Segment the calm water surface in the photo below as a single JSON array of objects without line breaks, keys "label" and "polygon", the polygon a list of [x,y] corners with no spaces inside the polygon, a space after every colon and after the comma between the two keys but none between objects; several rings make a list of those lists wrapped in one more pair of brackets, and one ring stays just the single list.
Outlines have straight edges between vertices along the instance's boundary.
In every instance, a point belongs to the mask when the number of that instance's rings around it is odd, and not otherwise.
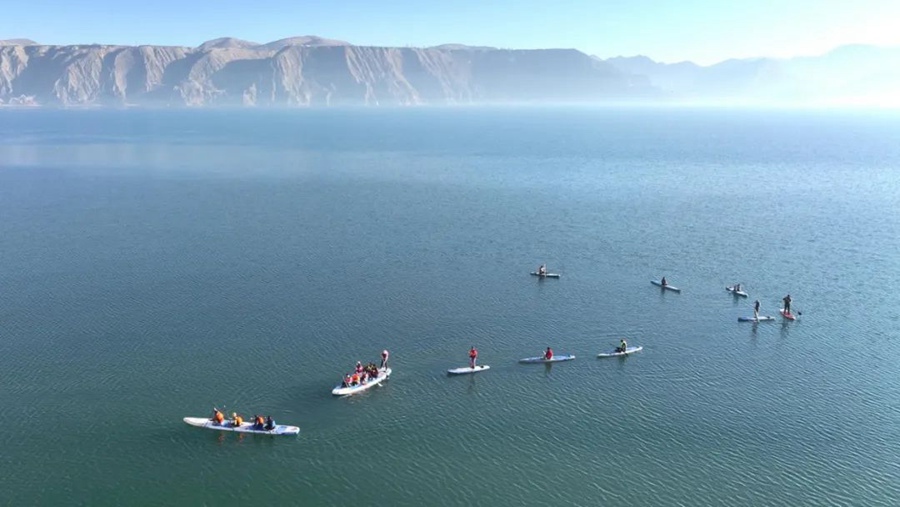
[{"label": "calm water surface", "polygon": [[[900,116],[885,113],[615,109],[446,110],[269,112],[165,111],[0,111],[0,393],[1,505],[231,505],[242,502],[307,505],[672,505],[698,506],[899,505],[900,501],[900,299]],[[297,438],[242,436],[189,428],[181,417],[207,415],[214,404],[249,415],[260,411],[303,430]],[[358,397],[334,400],[329,390],[356,360],[375,360],[382,348],[391,349],[394,375],[385,385]],[[802,315],[797,322],[738,323],[758,297],[764,314],[774,315],[787,292]],[[446,377],[446,369],[465,365],[472,344],[492,370],[472,377]],[[549,367],[515,363],[548,347],[579,359]],[[622,336],[645,351],[626,359],[596,359]],[[664,275],[684,292],[662,293],[648,282]],[[561,280],[540,280],[527,274],[543,261]],[[751,298],[735,300],[723,286],[742,281]]]}]

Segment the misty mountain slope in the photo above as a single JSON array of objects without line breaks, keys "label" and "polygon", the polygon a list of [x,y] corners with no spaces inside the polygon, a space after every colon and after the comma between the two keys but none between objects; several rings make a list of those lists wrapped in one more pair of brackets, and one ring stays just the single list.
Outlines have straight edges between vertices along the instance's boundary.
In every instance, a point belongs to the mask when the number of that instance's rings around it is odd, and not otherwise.
[{"label": "misty mountain slope", "polygon": [[34,46],[8,45],[0,47],[0,102],[64,106],[109,105],[200,106],[215,105],[284,105],[299,106],[352,104],[377,105],[463,104],[488,102],[599,101],[649,90],[610,65],[593,59],[575,50],[501,50],[452,46],[448,48],[401,48],[354,46],[342,42],[308,36],[260,44],[228,38],[212,40],[196,48],[149,46]]},{"label": "misty mountain slope", "polygon": [[817,57],[734,59],[703,67],[690,62],[664,64],[643,56],[600,59],[573,49],[511,50],[450,44],[426,48],[365,47],[314,36],[302,36],[261,44],[227,37],[205,42],[197,47],[81,45],[43,47],[26,40],[0,42],[0,104],[60,106],[269,106],[400,105],[510,103],[590,103],[620,101],[775,103],[900,103],[900,48],[846,46]]}]

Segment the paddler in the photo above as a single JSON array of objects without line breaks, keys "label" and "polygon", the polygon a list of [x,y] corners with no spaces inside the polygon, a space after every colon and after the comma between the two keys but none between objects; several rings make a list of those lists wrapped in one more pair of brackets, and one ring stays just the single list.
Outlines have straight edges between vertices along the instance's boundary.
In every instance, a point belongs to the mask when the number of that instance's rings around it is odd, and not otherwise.
[{"label": "paddler", "polygon": [[783,306],[784,311],[787,315],[791,313],[791,305],[792,299],[790,295],[790,293],[783,298],[784,308]]},{"label": "paddler", "polygon": [[627,343],[625,339],[623,337],[620,342],[619,346],[616,350],[617,353],[622,353],[626,351],[627,347]]},{"label": "paddler", "polygon": [[546,275],[546,264],[542,264],[539,268],[538,270],[538,274],[543,276]]},{"label": "paddler", "polygon": [[470,368],[475,369],[476,365],[476,362],[478,354],[477,350],[473,345],[470,349],[469,353],[468,353],[470,361]]},{"label": "paddler", "polygon": [[551,348],[549,347],[548,346],[544,354],[544,359],[547,360],[551,360],[553,357],[553,353]]},{"label": "paddler", "polygon": [[243,418],[235,412],[232,416],[233,418],[233,426],[236,427],[240,427],[243,423]]},{"label": "paddler", "polygon": [[222,412],[218,409],[214,407],[214,414],[212,419],[215,423],[220,425],[224,423],[224,416]]},{"label": "paddler", "polygon": [[668,285],[667,279],[664,275],[661,280],[661,285],[664,287]]},{"label": "paddler", "polygon": [[389,353],[387,349],[386,349],[382,351],[381,356],[381,369],[386,369],[389,357]]},{"label": "paddler", "polygon": [[759,319],[759,314],[760,304],[759,300],[756,300],[754,304],[754,320],[758,321]]},{"label": "paddler", "polygon": [[265,421],[263,417],[264,416],[258,415],[256,416],[255,417],[255,421],[254,428],[259,430],[263,430],[265,425]]},{"label": "paddler", "polygon": [[357,374],[361,374],[362,373],[364,369],[362,365],[361,361],[357,361],[355,369],[355,371]]},{"label": "paddler", "polygon": [[265,426],[265,430],[270,431],[274,430],[276,426],[276,425],[274,421],[271,416],[270,414],[266,419]]}]

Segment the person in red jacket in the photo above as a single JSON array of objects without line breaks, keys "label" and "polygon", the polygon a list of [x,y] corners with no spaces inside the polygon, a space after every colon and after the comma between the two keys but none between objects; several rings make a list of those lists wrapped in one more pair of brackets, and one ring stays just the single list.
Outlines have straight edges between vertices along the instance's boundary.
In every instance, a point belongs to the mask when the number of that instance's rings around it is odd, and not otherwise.
[{"label": "person in red jacket", "polygon": [[470,368],[475,369],[476,365],[476,362],[478,354],[477,349],[473,346],[472,346],[469,352],[470,364]]},{"label": "person in red jacket", "polygon": [[544,358],[545,360],[549,360],[553,358],[553,353],[550,347],[547,347],[546,351],[544,354]]}]

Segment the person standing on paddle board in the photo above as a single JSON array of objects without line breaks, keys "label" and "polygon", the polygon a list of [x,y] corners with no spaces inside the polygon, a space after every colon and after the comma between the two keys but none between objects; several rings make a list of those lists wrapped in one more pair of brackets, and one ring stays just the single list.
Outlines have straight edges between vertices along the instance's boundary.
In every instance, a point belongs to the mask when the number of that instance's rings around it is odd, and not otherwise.
[{"label": "person standing on paddle board", "polygon": [[477,350],[473,345],[470,349],[469,354],[468,353],[470,360],[470,368],[474,370],[476,367],[476,363],[478,354]]},{"label": "person standing on paddle board", "polygon": [[661,285],[664,287],[668,285],[667,279],[664,275],[661,280]]},{"label": "person standing on paddle board", "polygon": [[754,319],[758,321],[759,319],[759,314],[760,304],[759,300],[756,300],[754,304]]},{"label": "person standing on paddle board", "polygon": [[381,369],[385,369],[387,366],[388,359],[389,357],[389,353],[387,349],[386,349],[382,351],[381,356]]},{"label": "person standing on paddle board", "polygon": [[790,293],[783,298],[784,307],[783,308],[785,314],[790,314],[791,312],[791,305],[792,299],[790,295]]}]

